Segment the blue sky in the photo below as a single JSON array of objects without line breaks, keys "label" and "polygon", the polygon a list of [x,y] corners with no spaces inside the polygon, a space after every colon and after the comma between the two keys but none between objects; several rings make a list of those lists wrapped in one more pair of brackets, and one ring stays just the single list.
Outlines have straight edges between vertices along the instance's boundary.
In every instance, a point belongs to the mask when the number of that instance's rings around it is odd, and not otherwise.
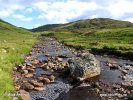
[{"label": "blue sky", "polygon": [[19,27],[23,27],[29,29],[37,27],[43,25],[47,24],[62,23],[67,23],[69,22],[78,20],[83,19],[102,18],[107,18],[118,19],[133,22],[133,0],[0,0],[0,18],[14,25]]}]

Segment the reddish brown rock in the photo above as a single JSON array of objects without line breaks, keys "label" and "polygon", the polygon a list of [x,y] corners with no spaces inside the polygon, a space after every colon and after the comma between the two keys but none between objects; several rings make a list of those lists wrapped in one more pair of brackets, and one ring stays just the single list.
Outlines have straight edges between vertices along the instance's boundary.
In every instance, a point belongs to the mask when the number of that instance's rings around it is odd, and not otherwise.
[{"label": "reddish brown rock", "polygon": [[27,74],[26,73],[25,77],[28,78],[33,76],[33,74],[31,73]]},{"label": "reddish brown rock", "polygon": [[45,89],[44,87],[35,87],[34,90],[39,91],[41,91]]},{"label": "reddish brown rock", "polygon": [[47,84],[51,82],[50,81],[48,78],[44,78],[43,81],[43,82]]}]

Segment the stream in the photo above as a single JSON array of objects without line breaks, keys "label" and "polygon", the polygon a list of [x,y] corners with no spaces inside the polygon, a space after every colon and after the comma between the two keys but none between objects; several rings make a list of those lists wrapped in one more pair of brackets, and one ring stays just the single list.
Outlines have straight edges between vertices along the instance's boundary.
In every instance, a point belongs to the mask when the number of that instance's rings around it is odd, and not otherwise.
[{"label": "stream", "polygon": [[[73,48],[68,47],[58,42],[53,38],[44,37],[40,37],[40,42],[36,43],[30,53],[25,57],[24,63],[19,66],[21,67],[16,69],[14,73],[14,77],[15,85],[20,87],[18,91],[22,90],[26,90],[29,94],[31,100],[128,100],[133,99],[133,62],[129,60],[125,60],[121,58],[113,56],[103,55],[95,55],[96,59],[100,61],[101,70],[101,74],[98,76],[91,78],[85,80],[85,81],[81,82],[75,81],[70,78],[68,72],[63,69],[65,69],[69,68],[68,67],[67,63],[70,58],[78,56],[76,55],[85,51],[78,51]],[[43,76],[49,79],[51,79],[49,77],[53,76],[55,77],[54,81],[46,82],[48,83],[43,84],[42,88],[36,89],[35,90],[35,85],[34,87],[29,89],[25,88],[25,83],[32,83],[28,81],[35,80],[40,82],[39,77]],[[28,69],[26,68],[28,67],[24,68],[23,69],[24,64],[26,66],[33,66]],[[46,62],[48,65],[49,63],[49,67],[45,67]],[[17,71],[21,72],[22,73],[18,73]]]}]

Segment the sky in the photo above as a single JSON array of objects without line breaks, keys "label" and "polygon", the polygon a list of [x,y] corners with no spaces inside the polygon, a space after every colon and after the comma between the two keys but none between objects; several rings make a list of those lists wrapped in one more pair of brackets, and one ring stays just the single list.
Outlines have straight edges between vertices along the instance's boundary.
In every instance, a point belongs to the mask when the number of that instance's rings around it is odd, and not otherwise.
[{"label": "sky", "polygon": [[19,27],[23,27],[29,29],[36,28],[42,25],[50,24],[65,23],[83,19],[102,18],[109,18],[127,21],[133,22],[133,0],[0,0],[0,19],[2,19],[14,25]]}]

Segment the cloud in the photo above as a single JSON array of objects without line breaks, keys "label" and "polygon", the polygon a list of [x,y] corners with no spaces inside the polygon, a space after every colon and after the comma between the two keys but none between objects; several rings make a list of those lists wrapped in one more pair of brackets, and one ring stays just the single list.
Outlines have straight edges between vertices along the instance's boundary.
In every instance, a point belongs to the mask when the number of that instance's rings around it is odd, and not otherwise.
[{"label": "cloud", "polygon": [[27,8],[26,11],[28,13],[32,13],[33,11],[33,9],[31,8]]},{"label": "cloud", "polygon": [[35,24],[33,28],[37,28],[42,25],[40,24]]},{"label": "cloud", "polygon": [[108,8],[107,8],[111,16],[111,17],[116,18],[120,18],[126,15],[127,14],[133,13],[133,2],[130,0],[113,0],[112,3],[109,4]]},{"label": "cloud", "polygon": [[13,11],[8,9],[3,9],[1,10],[0,11],[0,17],[6,17],[13,13]]},{"label": "cloud", "polygon": [[32,21],[34,19],[32,18],[23,16],[25,15],[18,14],[14,14],[13,17],[16,18],[17,18],[23,21]]},{"label": "cloud", "polygon": [[123,20],[131,22],[133,23],[133,18],[127,18]]},{"label": "cloud", "polygon": [[46,20],[52,21],[56,23],[64,23],[68,22],[68,20],[78,17],[89,11],[93,11],[99,8],[101,8],[95,3],[97,2],[86,2],[68,0],[69,1],[61,2],[62,1],[54,2],[39,2],[32,5],[37,9],[40,10],[41,14],[37,17],[40,19],[48,19]]},{"label": "cloud", "polygon": [[15,13],[16,10],[20,10],[24,9],[24,7],[20,5],[15,4],[11,6],[12,5],[8,6],[8,4],[6,5],[7,4],[3,5],[0,4],[0,17],[7,17],[14,13]]}]

